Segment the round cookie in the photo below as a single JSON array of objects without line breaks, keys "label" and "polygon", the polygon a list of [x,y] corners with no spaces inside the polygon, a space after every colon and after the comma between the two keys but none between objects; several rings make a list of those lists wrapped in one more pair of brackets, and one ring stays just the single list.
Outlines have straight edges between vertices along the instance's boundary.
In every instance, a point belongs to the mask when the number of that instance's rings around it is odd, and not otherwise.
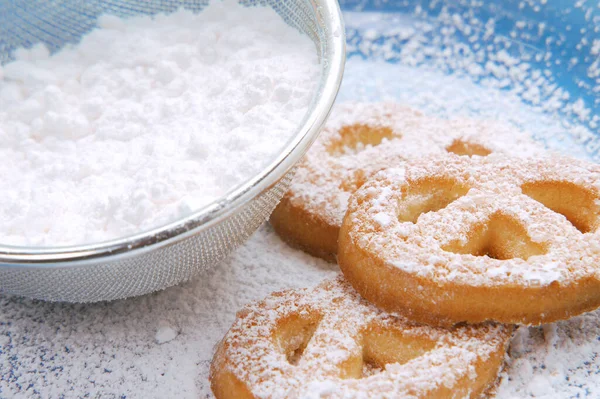
[{"label": "round cookie", "polygon": [[392,103],[346,103],[335,107],[326,127],[297,168],[289,190],[271,216],[270,222],[279,235],[290,244],[318,257],[335,263],[339,231],[350,195],[372,175],[383,168],[401,164],[406,160],[437,154],[441,155],[451,152],[459,155],[482,156],[495,152],[525,156],[543,152],[541,146],[535,143],[524,133],[495,122],[464,119],[449,121],[423,115],[418,111]]},{"label": "round cookie", "polygon": [[600,165],[559,157],[520,159],[495,156],[470,158],[448,155],[444,157],[411,162],[404,167],[382,170],[352,196],[340,234],[339,266],[349,282],[367,299],[385,310],[398,312],[417,321],[439,325],[449,325],[462,322],[475,323],[491,320],[505,323],[540,324],[568,318],[600,307],[600,234],[597,230],[600,214]]},{"label": "round cookie", "polygon": [[450,329],[420,325],[403,318],[384,313],[365,301],[341,278],[325,282],[316,288],[275,293],[258,303],[250,305],[238,313],[237,319],[218,347],[211,366],[210,380],[212,389],[217,399],[240,398],[387,398],[407,397],[416,398],[449,398],[462,397],[477,398],[496,381],[512,331],[511,327],[492,324],[457,327]]}]

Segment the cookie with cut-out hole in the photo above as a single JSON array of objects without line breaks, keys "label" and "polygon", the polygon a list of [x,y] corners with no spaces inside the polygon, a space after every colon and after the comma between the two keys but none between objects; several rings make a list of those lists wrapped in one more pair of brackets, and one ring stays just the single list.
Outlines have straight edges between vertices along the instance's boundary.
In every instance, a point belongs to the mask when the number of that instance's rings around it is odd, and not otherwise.
[{"label": "cookie with cut-out hole", "polygon": [[448,155],[441,158],[426,159],[408,164],[402,168],[392,168],[381,171],[355,193],[351,200],[340,234],[339,265],[346,278],[367,299],[386,310],[399,312],[420,322],[442,325],[464,322],[475,323],[491,320],[506,323],[539,324],[568,318],[600,307],[600,234],[597,230],[600,211],[600,165],[559,157],[517,159],[491,155],[485,158],[470,158]]},{"label": "cookie with cut-out hole", "polygon": [[236,321],[219,345],[211,366],[210,379],[212,389],[217,399],[240,398],[448,398],[462,397],[476,398],[494,383],[501,367],[512,328],[495,324],[460,326],[450,329],[421,325],[401,317],[387,314],[362,299],[342,277],[324,283],[313,289],[303,289],[272,294],[261,302],[250,305],[238,313]]},{"label": "cookie with cut-out hole", "polygon": [[298,167],[289,190],[271,216],[271,223],[280,236],[289,243],[311,254],[333,262],[337,253],[337,241],[342,220],[347,208],[347,202],[351,194],[376,172],[390,166],[398,165],[407,160],[435,154],[455,153],[461,155],[486,156],[493,152],[529,154],[543,152],[541,147],[529,139],[527,135],[507,126],[487,121],[461,120],[446,121],[424,115],[412,109],[391,103],[364,104],[360,103],[348,103],[336,107],[324,130]]}]

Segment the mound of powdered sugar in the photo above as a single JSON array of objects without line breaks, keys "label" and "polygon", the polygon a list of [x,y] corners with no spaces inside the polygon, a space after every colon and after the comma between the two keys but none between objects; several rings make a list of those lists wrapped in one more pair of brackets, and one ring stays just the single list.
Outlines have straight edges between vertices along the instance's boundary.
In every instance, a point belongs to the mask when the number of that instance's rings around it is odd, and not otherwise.
[{"label": "mound of powdered sugar", "polygon": [[52,55],[41,45],[16,52],[16,60],[0,67],[0,180],[0,244],[52,246],[96,242],[120,237],[168,223],[209,203],[257,173],[280,151],[306,113],[320,73],[316,51],[311,40],[288,25],[269,7],[244,7],[231,0],[211,4],[198,14],[182,10],[169,15],[145,16],[124,20],[108,15],[98,19],[99,28],[86,35],[79,44],[67,47]]}]

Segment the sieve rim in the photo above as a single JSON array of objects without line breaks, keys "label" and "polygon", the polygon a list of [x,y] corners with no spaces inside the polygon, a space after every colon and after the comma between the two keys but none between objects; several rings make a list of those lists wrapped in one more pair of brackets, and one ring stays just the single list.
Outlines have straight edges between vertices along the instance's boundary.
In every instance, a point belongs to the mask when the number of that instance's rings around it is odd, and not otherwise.
[{"label": "sieve rim", "polygon": [[239,209],[276,185],[282,177],[292,169],[316,139],[328,117],[338,93],[343,76],[346,52],[345,45],[345,30],[340,8],[337,0],[311,0],[316,16],[322,24],[325,32],[321,55],[322,71],[320,90],[316,91],[315,96],[303,121],[283,150],[272,161],[253,177],[240,184],[218,199],[189,215],[162,226],[138,233],[111,240],[95,243],[64,246],[40,247],[0,245],[0,269],[12,268],[27,269],[53,269],[79,267],[88,264],[96,264],[101,259],[129,258],[164,247],[169,246],[201,233],[225,219]]}]

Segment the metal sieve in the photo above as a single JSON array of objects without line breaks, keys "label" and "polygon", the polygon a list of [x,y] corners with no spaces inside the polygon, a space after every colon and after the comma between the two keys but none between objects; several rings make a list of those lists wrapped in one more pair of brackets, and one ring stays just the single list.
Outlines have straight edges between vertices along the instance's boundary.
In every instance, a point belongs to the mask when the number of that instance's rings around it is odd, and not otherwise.
[{"label": "metal sieve", "polygon": [[[246,6],[263,5],[272,7],[287,23],[308,35],[315,44],[321,63],[321,80],[307,114],[282,152],[256,176],[235,188],[219,200],[185,218],[161,227],[129,237],[96,244],[48,248],[36,248],[0,246],[0,292],[54,301],[89,302],[122,298],[139,295],[162,289],[186,280],[216,264],[247,239],[268,217],[286,190],[292,177],[292,168],[316,138],[331,109],[341,82],[345,57],[345,34],[337,0],[241,0]],[[181,7],[200,13],[208,2],[204,0],[53,0],[0,0],[0,63],[10,62],[13,50],[43,42],[54,52],[68,43],[74,43],[95,27],[97,17],[104,13],[125,17],[142,14],[170,13]]]}]

